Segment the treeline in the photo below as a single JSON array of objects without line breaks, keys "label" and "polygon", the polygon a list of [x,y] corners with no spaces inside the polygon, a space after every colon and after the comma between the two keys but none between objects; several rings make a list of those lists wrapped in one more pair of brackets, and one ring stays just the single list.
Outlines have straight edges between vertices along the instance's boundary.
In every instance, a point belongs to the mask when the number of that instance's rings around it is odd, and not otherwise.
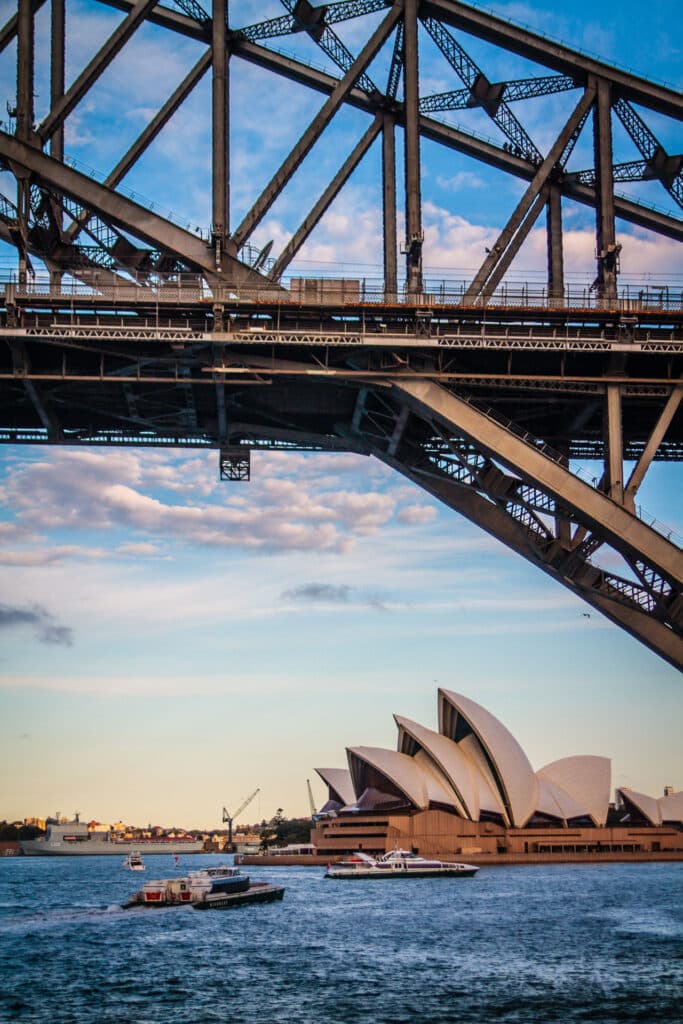
[{"label": "treeline", "polygon": [[44,831],[37,827],[38,826],[4,822],[3,820],[0,824],[0,841],[13,841],[34,839],[44,834]]},{"label": "treeline", "polygon": [[265,850],[271,847],[281,847],[292,844],[305,844],[310,842],[311,820],[306,818],[302,819],[285,819],[283,810],[279,808],[270,822],[262,822],[259,834],[261,849]]}]

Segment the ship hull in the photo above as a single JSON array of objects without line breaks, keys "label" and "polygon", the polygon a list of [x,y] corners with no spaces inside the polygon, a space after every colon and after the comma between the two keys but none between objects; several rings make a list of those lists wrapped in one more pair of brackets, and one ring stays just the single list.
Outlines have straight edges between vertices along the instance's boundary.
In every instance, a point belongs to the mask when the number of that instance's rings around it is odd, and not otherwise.
[{"label": "ship hull", "polygon": [[192,854],[202,852],[203,845],[202,841],[173,843],[148,841],[114,842],[91,840],[76,842],[47,842],[43,840],[19,841],[22,854],[28,856],[100,856],[104,855],[124,857],[134,851],[138,851],[145,857],[151,855],[161,855]]}]

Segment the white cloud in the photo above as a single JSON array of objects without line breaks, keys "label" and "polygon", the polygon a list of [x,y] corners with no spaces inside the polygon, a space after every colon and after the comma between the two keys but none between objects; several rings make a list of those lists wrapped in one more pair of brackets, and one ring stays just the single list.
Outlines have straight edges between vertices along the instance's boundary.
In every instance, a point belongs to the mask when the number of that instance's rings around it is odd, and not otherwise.
[{"label": "white cloud", "polygon": [[[189,459],[187,466],[176,458],[155,453],[73,450],[52,451],[49,457],[12,463],[0,488],[0,498],[17,520],[15,542],[35,531],[95,531],[124,553],[157,553],[160,538],[174,538],[186,546],[287,550],[345,551],[358,538],[372,535],[387,525],[407,500],[414,509],[415,497],[403,488],[397,497],[387,485],[387,471],[379,490],[350,476],[353,457],[335,462],[322,456],[319,471],[312,458],[264,456],[250,488],[237,491],[215,484],[215,467],[208,457]],[[5,556],[6,564],[45,565],[60,562],[67,558],[102,557],[106,549],[60,543],[40,551],[17,543]],[[421,522],[413,509],[403,521]],[[118,530],[129,535],[122,543]],[[12,534],[11,521],[4,530]],[[363,470],[369,464],[360,459]]]},{"label": "white cloud", "polygon": [[409,505],[401,509],[397,515],[397,520],[402,523],[409,524],[426,524],[431,522],[435,519],[437,514],[436,510],[433,506],[423,505]]},{"label": "white cloud", "polygon": [[90,548],[78,545],[63,545],[47,547],[42,549],[32,545],[29,550],[5,549],[0,549],[0,564],[7,566],[19,566],[30,567],[56,565],[60,564],[67,560],[93,560],[106,557],[107,553],[103,548]]}]

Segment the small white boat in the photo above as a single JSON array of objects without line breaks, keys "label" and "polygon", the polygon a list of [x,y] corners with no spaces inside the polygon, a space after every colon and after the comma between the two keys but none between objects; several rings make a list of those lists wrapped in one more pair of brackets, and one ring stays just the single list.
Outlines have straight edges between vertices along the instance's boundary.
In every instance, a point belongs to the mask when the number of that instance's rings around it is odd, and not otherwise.
[{"label": "small white boat", "polygon": [[142,857],[139,851],[131,851],[124,861],[124,867],[129,870],[134,871],[145,871],[145,866]]},{"label": "small white boat", "polygon": [[394,878],[446,876],[471,877],[477,873],[478,867],[465,863],[428,860],[408,851],[396,849],[376,858],[372,857],[360,851],[348,859],[327,867],[325,877],[334,879],[365,878]]}]

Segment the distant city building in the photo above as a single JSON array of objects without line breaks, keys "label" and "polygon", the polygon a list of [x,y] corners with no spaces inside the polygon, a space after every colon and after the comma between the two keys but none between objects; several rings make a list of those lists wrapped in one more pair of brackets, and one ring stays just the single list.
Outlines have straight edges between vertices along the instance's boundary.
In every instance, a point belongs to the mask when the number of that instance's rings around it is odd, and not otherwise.
[{"label": "distant city building", "polygon": [[523,853],[623,851],[658,852],[683,849],[683,796],[667,785],[664,797],[656,799],[623,787],[617,791],[617,807],[610,805],[611,763],[608,757],[582,754],[559,759],[534,771],[523,749],[503,724],[484,708],[465,696],[441,688],[438,692],[438,732],[400,716],[394,716],[398,731],[396,751],[373,747],[347,747],[347,768],[316,769],[328,788],[328,800],[317,815],[312,840],[321,853],[346,853],[358,848],[375,853],[406,844],[422,853]]}]

